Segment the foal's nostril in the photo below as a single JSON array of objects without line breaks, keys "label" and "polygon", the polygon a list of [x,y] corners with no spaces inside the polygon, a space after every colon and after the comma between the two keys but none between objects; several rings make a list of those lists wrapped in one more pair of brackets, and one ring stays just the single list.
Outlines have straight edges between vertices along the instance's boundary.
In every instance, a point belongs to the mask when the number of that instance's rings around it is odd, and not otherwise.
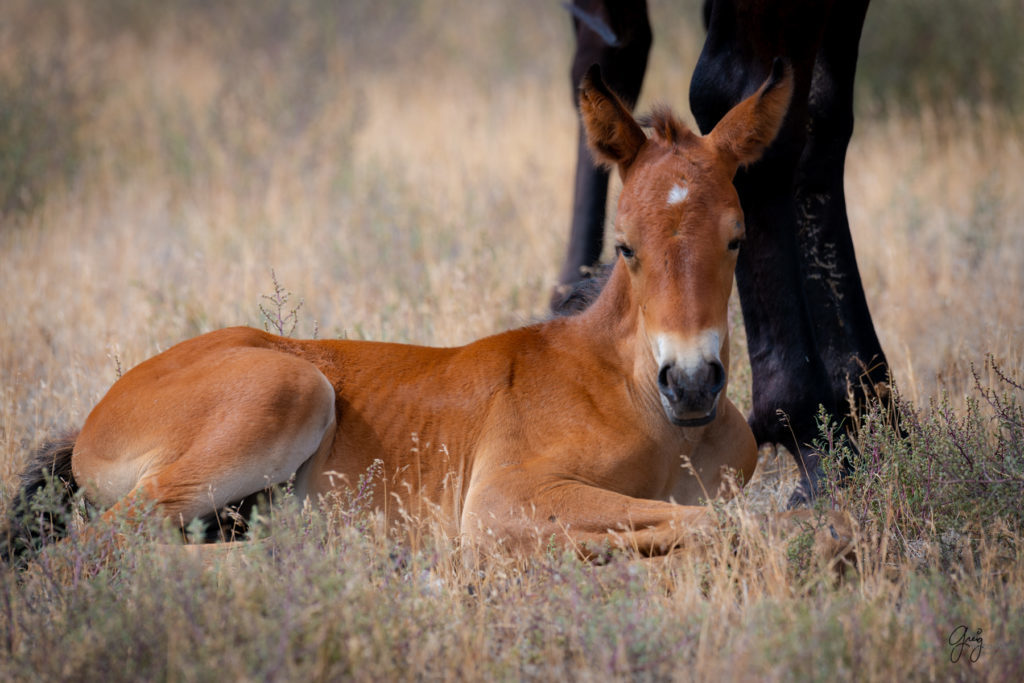
[{"label": "foal's nostril", "polygon": [[718,360],[709,362],[710,368],[709,389],[712,394],[716,394],[721,391],[724,386],[726,377],[724,366]]},{"label": "foal's nostril", "polygon": [[659,391],[667,398],[674,401],[680,399],[680,393],[677,384],[671,375],[673,366],[670,364],[665,364],[660,369],[658,376],[658,383]]}]

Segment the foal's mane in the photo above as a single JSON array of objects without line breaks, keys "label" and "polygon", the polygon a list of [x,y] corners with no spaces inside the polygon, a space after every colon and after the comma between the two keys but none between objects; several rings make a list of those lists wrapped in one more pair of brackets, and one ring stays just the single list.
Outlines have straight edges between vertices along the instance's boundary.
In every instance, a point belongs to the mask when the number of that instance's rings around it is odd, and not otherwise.
[{"label": "foal's mane", "polygon": [[663,103],[659,103],[654,106],[649,113],[636,119],[642,127],[651,128],[654,137],[667,145],[676,147],[695,135],[687,125],[677,118],[669,106]]}]

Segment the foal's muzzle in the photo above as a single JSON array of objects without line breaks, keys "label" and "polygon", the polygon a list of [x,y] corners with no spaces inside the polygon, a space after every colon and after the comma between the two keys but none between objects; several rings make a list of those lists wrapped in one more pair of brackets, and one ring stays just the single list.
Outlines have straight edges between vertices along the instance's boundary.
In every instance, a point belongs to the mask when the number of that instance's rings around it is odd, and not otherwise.
[{"label": "foal's muzzle", "polygon": [[717,360],[711,360],[700,363],[695,367],[684,368],[672,363],[667,363],[661,367],[658,376],[658,386],[663,406],[670,421],[679,426],[692,427],[706,425],[715,418],[719,396],[725,384],[726,374],[722,363]]}]

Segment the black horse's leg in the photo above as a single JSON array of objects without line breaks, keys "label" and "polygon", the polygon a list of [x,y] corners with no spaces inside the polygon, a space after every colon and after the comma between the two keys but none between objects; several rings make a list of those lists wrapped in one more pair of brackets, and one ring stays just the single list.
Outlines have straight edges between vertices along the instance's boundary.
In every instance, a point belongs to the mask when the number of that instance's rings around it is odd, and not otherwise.
[{"label": "black horse's leg", "polygon": [[[866,3],[832,3],[819,0],[793,0],[770,7],[743,0],[716,0],[704,8],[709,33],[691,84],[691,106],[701,129],[706,133],[732,105],[754,90],[775,56],[786,56],[795,67],[794,100],[782,130],[763,160],[737,175],[736,184],[746,216],[748,238],[737,263],[737,283],[746,327],[753,380],[753,407],[749,422],[759,443],[780,443],[793,451],[803,477],[791,504],[814,497],[821,476],[819,454],[810,446],[818,436],[817,411],[820,405],[831,415],[845,415],[848,368],[860,366],[850,358],[862,355],[865,364],[882,356],[877,343],[858,346],[863,330],[842,332],[832,329],[837,325],[867,325],[875,338],[866,306],[849,308],[852,301],[864,299],[849,237],[841,179],[849,130],[843,132],[841,123],[848,114],[852,129],[852,78]],[[830,264],[830,277],[858,292],[846,294],[827,281],[821,282],[816,255],[826,248],[837,257]],[[852,44],[853,54],[823,80],[818,59],[824,49],[826,59]],[[825,306],[841,313],[828,319],[822,319]],[[862,5],[858,11],[848,7],[832,10],[844,4]],[[824,95],[849,89],[849,96]],[[841,130],[828,130],[831,122]]]},{"label": "black horse's leg", "polygon": [[846,415],[850,409],[861,412],[870,398],[888,399],[889,368],[874,328],[858,269],[846,209],[843,175],[847,149],[853,130],[853,89],[860,34],[869,0],[837,2],[829,16],[822,45],[818,53],[809,98],[809,121],[807,141],[795,176],[795,195],[798,219],[798,238],[805,275],[805,290],[819,347],[837,403]]},{"label": "black horse's leg", "polygon": [[[807,139],[794,178],[794,200],[797,217],[797,237],[806,297],[818,350],[832,391],[832,418],[842,420],[850,414],[862,414],[871,399],[878,398],[889,408],[889,368],[874,327],[860,278],[847,214],[843,178],[847,148],[853,132],[853,90],[860,36],[869,0],[852,0],[834,4],[827,17],[823,38],[816,59],[808,101]],[[816,494],[813,475],[792,496],[791,505],[805,502]],[[819,456],[810,452],[805,461]],[[852,463],[842,463],[847,472]],[[805,440],[801,445],[807,453]]]},{"label": "black horse's leg", "polygon": [[[602,68],[602,75],[610,87],[632,107],[640,92],[652,38],[647,12],[646,0],[627,2],[608,0],[575,0],[572,11],[577,43],[572,68],[572,81],[574,100],[577,87],[587,69],[597,62]],[[602,249],[609,174],[603,169],[595,167],[586,145],[583,128],[581,124],[579,130],[572,221],[567,255],[559,276],[559,284],[552,296],[551,306],[556,313],[561,308],[572,285],[584,277],[584,270],[598,264]]]}]

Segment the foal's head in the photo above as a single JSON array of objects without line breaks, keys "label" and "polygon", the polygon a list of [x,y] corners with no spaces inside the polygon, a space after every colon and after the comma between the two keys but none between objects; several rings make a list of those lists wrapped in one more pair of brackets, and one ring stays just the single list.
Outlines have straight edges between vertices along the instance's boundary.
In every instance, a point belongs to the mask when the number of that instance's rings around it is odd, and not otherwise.
[{"label": "foal's head", "polygon": [[713,420],[726,378],[722,347],[727,343],[727,308],[738,251],[745,235],[742,210],[732,180],[739,166],[755,162],[779,131],[793,90],[789,66],[777,60],[768,79],[757,92],[733,108],[707,136],[696,135],[664,108],[657,109],[644,123],[654,129],[649,139],[621,101],[604,85],[598,68],[592,66],[580,88],[580,107],[591,148],[599,164],[618,167],[623,182],[615,224],[617,268],[628,270],[631,293],[629,305],[636,308],[641,334],[648,344],[657,370],[657,385],[667,417],[678,426],[699,426]]}]

